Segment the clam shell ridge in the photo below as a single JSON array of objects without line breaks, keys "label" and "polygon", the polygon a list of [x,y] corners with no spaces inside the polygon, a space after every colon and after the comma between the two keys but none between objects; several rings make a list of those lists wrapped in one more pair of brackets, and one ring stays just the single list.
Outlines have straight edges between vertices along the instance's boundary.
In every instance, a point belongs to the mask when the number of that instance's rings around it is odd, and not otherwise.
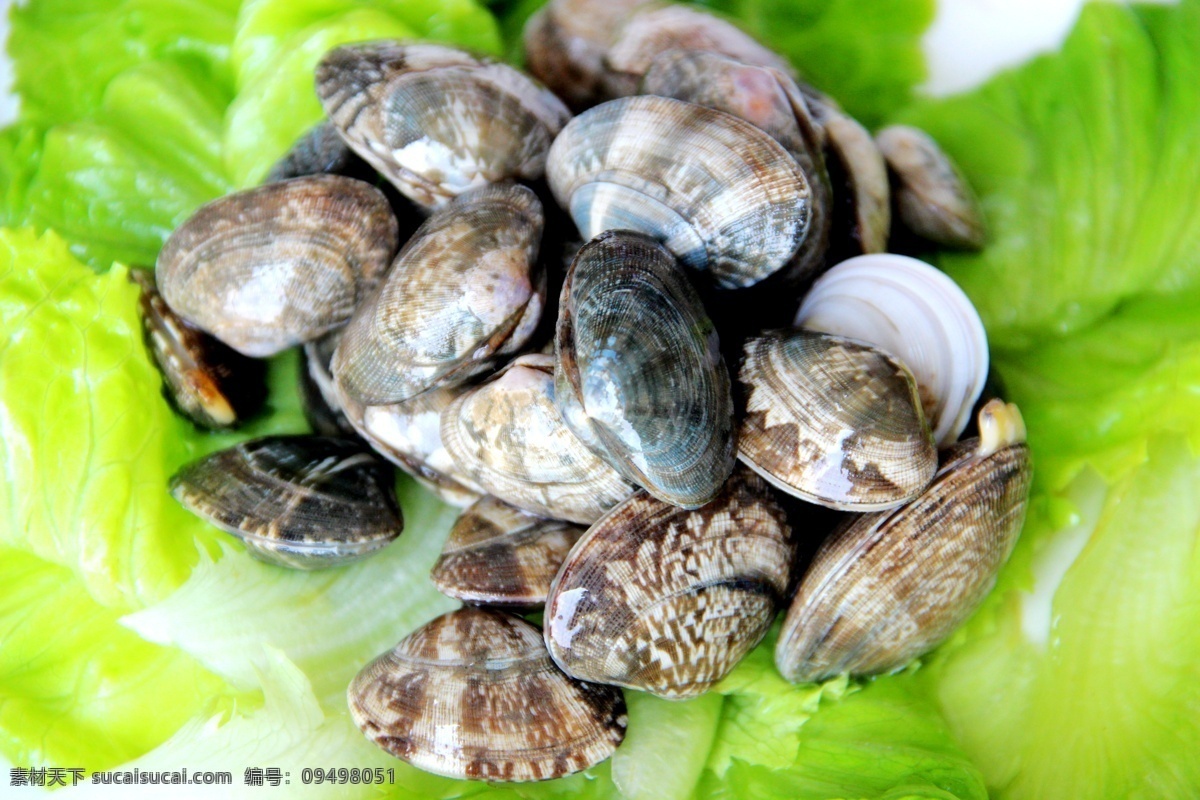
[{"label": "clam shell ridge", "polygon": [[562,674],[549,659],[538,629],[521,619],[504,613],[467,607],[438,617],[365,666],[352,681],[347,694],[351,715],[359,729],[379,747],[421,769],[452,778],[497,781],[528,781],[552,779],[588,768],[608,758],[623,739],[627,720],[624,700],[619,689],[582,683]]},{"label": "clam shell ridge", "polygon": [[464,474],[491,494],[519,508],[538,515],[585,524],[592,523],[635,491],[615,469],[586,447],[567,427],[554,403],[553,356],[537,354],[519,357],[491,380],[455,399],[442,414],[440,435],[450,457]]},{"label": "clam shell ridge", "polygon": [[728,673],[764,636],[787,589],[795,547],[784,513],[769,495],[765,482],[745,469],[737,471],[717,499],[700,510],[686,511],[639,493],[593,525],[572,551],[551,587],[544,618],[544,634],[552,657],[567,673],[584,680],[641,689],[674,700],[699,695]]},{"label": "clam shell ridge", "polygon": [[937,469],[937,453],[921,408],[916,384],[906,367],[888,354],[856,340],[799,330],[769,332],[746,341],[739,378],[745,392],[746,414],[738,433],[739,458],[780,490],[812,502],[842,510],[877,510],[898,505],[918,496]]},{"label": "clam shell ridge", "polygon": [[228,195],[204,205],[171,235],[159,255],[156,267],[158,287],[170,306],[181,316],[247,356],[264,357],[318,337],[343,324],[382,277],[398,244],[398,224],[383,193],[369,184],[342,176],[316,175],[282,181]]},{"label": "clam shell ridge", "polygon": [[605,232],[579,250],[564,284],[556,337],[556,387],[563,387],[580,408],[560,405],[569,424],[576,420],[579,410],[610,464],[626,477],[665,502],[690,508],[701,506],[719,493],[735,462],[733,410],[730,381],[719,347],[718,336],[695,290],[668,251],[648,236],[624,231]]},{"label": "clam shell ridge", "polygon": [[385,546],[400,534],[403,520],[395,496],[392,469],[352,440],[310,436],[271,436],[244,442],[185,466],[171,479],[171,494],[187,509],[243,540],[253,556],[283,566],[305,569],[335,566],[357,560]]},{"label": "clam shell ridge", "polygon": [[972,614],[994,584],[997,573],[1013,549],[1024,519],[1032,473],[1027,445],[1018,442],[983,456],[977,438],[957,444],[927,490],[918,499],[897,509],[860,516],[843,524],[821,547],[804,578],[785,619],[774,655],[782,676],[793,682],[818,681],[840,673],[871,674],[895,670],[938,645]]},{"label": "clam shell ridge", "polygon": [[401,402],[431,388],[460,383],[489,367],[488,359],[516,352],[534,332],[544,306],[545,278],[536,263],[543,225],[542,206],[532,191],[519,185],[485,186],[462,195],[432,214],[401,251],[382,285],[352,317],[332,361],[332,371],[344,391],[366,405]]},{"label": "clam shell ridge", "polygon": [[707,273],[719,288],[740,288],[756,284],[785,266],[801,246],[809,229],[810,195],[807,177],[779,143],[755,126],[723,112],[665,97],[637,96],[603,103],[573,119],[553,142],[547,164],[547,178],[557,202],[570,213],[584,239],[591,239],[605,230],[636,230],[662,241],[688,268]]},{"label": "clam shell ridge", "polygon": [[544,604],[551,583],[571,548],[585,532],[585,528],[565,522],[538,517],[511,506],[493,497],[484,497],[465,510],[451,530],[440,557],[432,569],[431,578],[441,593],[470,603],[528,608]]},{"label": "clam shell ridge", "polygon": [[414,202],[432,208],[471,188],[514,178],[540,179],[549,145],[571,115],[564,105],[549,91],[514,68],[440,45],[380,41],[341,46],[327,53],[316,69],[316,89],[324,109],[350,147]]}]

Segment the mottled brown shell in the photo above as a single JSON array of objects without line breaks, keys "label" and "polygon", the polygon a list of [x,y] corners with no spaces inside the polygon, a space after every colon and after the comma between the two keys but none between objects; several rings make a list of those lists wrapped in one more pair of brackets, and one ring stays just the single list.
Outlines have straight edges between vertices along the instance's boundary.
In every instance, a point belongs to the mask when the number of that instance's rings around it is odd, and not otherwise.
[{"label": "mottled brown shell", "polygon": [[891,209],[889,183],[886,164],[869,131],[856,120],[835,107],[810,100],[810,104],[826,135],[826,159],[833,188],[834,202],[831,241],[839,260],[861,254],[886,252],[891,226]]},{"label": "mottled brown shell", "polygon": [[326,54],[316,69],[316,90],[325,110],[350,147],[414,202],[433,208],[469,189],[506,180],[541,178],[549,144],[570,117],[570,111],[549,91],[512,67],[439,45],[382,41],[339,46]]},{"label": "mottled brown shell", "polygon": [[359,729],[377,746],[425,771],[454,778],[494,781],[530,781],[556,778],[586,769],[610,757],[622,740],[628,720],[621,690],[575,681],[559,671],[550,660],[538,630],[520,618],[503,613],[468,607],[443,615],[402,640],[396,647],[363,667],[347,690],[350,713]]},{"label": "mottled brown shell", "polygon": [[270,436],[245,442],[186,465],[170,481],[171,494],[187,509],[243,541],[251,555],[268,562],[301,570],[343,565],[367,556],[393,541],[402,531],[402,517],[395,495],[392,469],[351,440],[311,436]]},{"label": "mottled brown shell", "polygon": [[836,509],[862,511],[893,507],[916,497],[930,481],[937,467],[937,455],[915,382],[908,369],[888,354],[855,340],[802,330],[769,332],[746,340],[739,377],[745,395],[746,413],[738,434],[739,458],[783,492]]},{"label": "mottled brown shell", "polygon": [[875,141],[888,166],[892,180],[892,195],[898,219],[913,233],[944,246],[968,249],[979,249],[985,244],[985,236],[982,215],[975,197],[960,170],[931,137],[919,129],[901,125],[885,127],[876,134]]},{"label": "mottled brown shell", "polygon": [[616,470],[580,442],[564,422],[554,403],[553,356],[537,354],[519,357],[490,381],[460,396],[442,413],[441,438],[450,456],[463,473],[497,498],[538,515],[589,525],[634,492],[634,487],[623,479]]},{"label": "mottled brown shell", "polygon": [[179,315],[245,355],[263,357],[316,338],[346,322],[356,307],[383,275],[398,244],[398,223],[381,191],[361,181],[334,175],[317,175],[288,180],[231,194],[204,205],[171,235],[159,255],[156,266],[158,286],[167,302]]},{"label": "mottled brown shell", "polygon": [[326,120],[316,125],[298,139],[283,157],[273,165],[263,182],[267,183],[316,174],[337,174],[371,182],[375,177],[374,170],[351,150],[332,123]]},{"label": "mottled brown shell", "polygon": [[532,608],[544,603],[552,581],[573,545],[585,533],[585,528],[566,522],[534,516],[490,496],[481,499],[464,511],[451,530],[442,552],[431,573],[433,582],[443,594],[471,603],[493,606]]},{"label": "mottled brown shell", "polygon": [[494,366],[494,358],[516,353],[528,340],[539,322],[545,299],[545,275],[536,265],[543,224],[542,206],[530,189],[512,184],[482,187],[463,194],[433,213],[402,249],[381,287],[364,302],[348,324],[332,360],[332,371],[342,391],[366,405],[398,403],[429,389],[461,383]]},{"label": "mottled brown shell", "polygon": [[178,410],[198,425],[208,428],[227,428],[238,424],[261,408],[266,396],[265,363],[238,353],[211,336],[185,322],[170,308],[156,289],[153,272],[143,269],[132,269],[129,276],[140,288],[139,307],[146,343],[163,377],[165,393]]},{"label": "mottled brown shell", "polygon": [[896,669],[937,646],[970,616],[993,586],[999,570],[1013,549],[1024,519],[1032,472],[1027,445],[1019,441],[987,454],[976,438],[954,445],[930,486],[914,501],[897,509],[859,516],[844,522],[822,546],[807,571],[784,621],[774,657],[782,675],[792,682],[819,681],[840,673],[875,674]]},{"label": "mottled brown shell", "polygon": [[673,700],[698,695],[727,674],[764,636],[788,587],[795,546],[784,512],[772,499],[764,482],[745,469],[736,471],[720,495],[702,510],[686,511],[639,493],[593,525],[572,551],[551,588],[544,617],[544,634],[552,657],[564,671],[580,679],[644,690]]}]

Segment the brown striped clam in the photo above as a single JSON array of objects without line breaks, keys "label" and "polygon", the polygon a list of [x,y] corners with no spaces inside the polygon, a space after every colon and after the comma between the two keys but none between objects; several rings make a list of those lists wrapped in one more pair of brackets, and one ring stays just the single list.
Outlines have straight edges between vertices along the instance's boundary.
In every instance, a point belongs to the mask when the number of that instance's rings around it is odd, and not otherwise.
[{"label": "brown striped clam", "polygon": [[735,462],[733,407],[730,382],[715,330],[696,291],[672,255],[663,246],[643,234],[609,230],[580,248],[564,281],[556,338],[555,391],[567,423],[623,476],[663,501],[691,509],[712,501],[725,483]]},{"label": "brown striped clam", "polygon": [[346,322],[358,304],[381,279],[398,245],[398,224],[385,197],[377,188],[360,181],[331,174],[295,178],[231,194],[204,205],[171,234],[158,257],[156,268],[158,287],[166,301],[180,316],[247,356],[267,356],[320,336]]},{"label": "brown striped clam", "polygon": [[402,531],[402,517],[395,495],[392,469],[357,443],[342,439],[312,436],[272,436],[248,441],[210,455],[182,468],[171,480],[171,493],[185,508],[243,541],[251,555],[270,563],[305,570],[343,565],[370,555],[395,539]]},{"label": "brown striped clam", "polygon": [[818,681],[840,673],[874,674],[899,668],[939,644],[972,613],[993,586],[997,573],[1013,549],[1023,521],[1032,477],[1023,421],[1016,407],[997,400],[984,405],[979,418],[981,438],[966,440],[951,448],[931,485],[916,500],[899,508],[849,519],[823,544],[798,589],[784,622],[774,655],[780,671],[790,682]]},{"label": "brown striped clam", "polygon": [[552,585],[544,616],[544,634],[552,657],[563,670],[579,679],[639,689],[674,700],[699,695],[729,672],[763,637],[788,589],[795,544],[784,513],[771,497],[765,482],[746,469],[737,470],[715,500],[700,510],[683,510],[639,492],[593,525],[572,551]]},{"label": "brown striped clam", "polygon": [[738,434],[739,458],[783,492],[836,509],[862,511],[889,508],[913,499],[927,486],[937,467],[937,455],[915,382],[907,368],[894,357],[856,340],[801,330],[768,332],[746,340],[739,376],[745,394],[746,412]]},{"label": "brown striped clam", "polygon": [[402,249],[381,287],[361,305],[347,326],[333,358],[332,371],[342,391],[366,405],[401,402],[432,388],[460,383],[494,366],[492,359],[515,353],[526,343],[539,322],[545,300],[545,276],[536,263],[543,225],[542,207],[532,190],[513,184],[480,187],[462,194],[433,213]]},{"label": "brown striped clam", "polygon": [[811,94],[806,95],[815,117],[825,131],[826,159],[835,200],[831,236],[832,245],[840,258],[886,251],[891,227],[891,206],[888,173],[884,159],[869,131],[829,99]]},{"label": "brown striped clam", "polygon": [[634,492],[634,487],[572,434],[555,405],[554,356],[535,353],[517,358],[490,380],[456,398],[441,414],[440,436],[448,454],[464,475],[495,497],[534,514],[589,525]]},{"label": "brown striped clam", "polygon": [[442,593],[465,602],[499,607],[534,608],[544,604],[551,583],[571,548],[585,532],[584,528],[567,522],[539,517],[520,510],[493,497],[484,497],[465,510],[456,522],[431,573],[432,580]]},{"label": "brown striped clam", "polygon": [[762,281],[790,263],[809,231],[811,197],[808,180],[799,166],[775,140],[754,125],[724,112],[665,97],[641,96],[613,100],[590,109],[571,121],[553,143],[547,163],[547,179],[559,205],[568,210],[585,241],[607,230],[635,230],[659,240],[689,268],[703,274],[719,288],[743,288]]},{"label": "brown striped clam", "polygon": [[523,619],[501,612],[468,607],[438,617],[365,666],[353,680],[347,694],[353,722],[379,747],[423,770],[448,777],[495,781],[530,781],[551,779],[580,771],[609,758],[623,739],[627,722],[624,699],[619,689],[576,681],[561,673],[549,658],[539,630]]},{"label": "brown striped clam", "polygon": [[570,117],[568,109],[550,92],[513,67],[440,45],[386,40],[339,46],[325,55],[316,69],[316,89],[325,110],[349,146],[415,203],[431,209],[472,188],[513,179],[539,179],[543,172],[548,146]]}]

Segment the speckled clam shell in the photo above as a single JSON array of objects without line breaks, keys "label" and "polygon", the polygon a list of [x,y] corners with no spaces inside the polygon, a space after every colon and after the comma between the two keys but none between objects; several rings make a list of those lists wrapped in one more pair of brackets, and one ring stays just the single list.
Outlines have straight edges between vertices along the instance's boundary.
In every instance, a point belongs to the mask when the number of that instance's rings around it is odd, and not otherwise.
[{"label": "speckled clam shell", "polygon": [[545,303],[545,275],[536,265],[544,219],[540,202],[531,190],[513,183],[470,190],[433,213],[401,251],[381,287],[354,314],[335,353],[331,368],[343,392],[367,405],[401,402],[431,388],[458,384],[494,366],[493,358],[518,352],[535,330]]},{"label": "speckled clam shell", "polygon": [[976,438],[953,446],[932,483],[915,501],[896,509],[854,517],[841,525],[820,548],[802,582],[785,619],[774,655],[782,676],[793,682],[818,681],[840,673],[873,674],[895,670],[938,645],[972,614],[994,584],[997,573],[1013,549],[1024,519],[1032,473],[1027,445],[1019,441],[987,454]]},{"label": "speckled clam shell", "polygon": [[316,89],[325,110],[350,147],[414,202],[432,208],[471,188],[512,179],[538,179],[542,176],[548,146],[570,117],[570,112],[552,93],[514,68],[440,45],[380,41],[341,46],[327,53],[316,69]]},{"label": "speckled clam shell", "polygon": [[634,492],[634,487],[623,479],[617,471],[578,440],[564,422],[554,402],[553,356],[537,354],[519,357],[489,382],[458,397],[442,414],[441,437],[451,458],[467,476],[499,499],[538,515],[589,525]]},{"label": "speckled clam shell", "polygon": [[263,182],[268,183],[316,174],[335,174],[370,181],[375,172],[348,146],[333,124],[327,120],[316,125],[298,139],[288,151],[271,168]]},{"label": "speckled clam shell", "polygon": [[546,176],[556,199],[571,215],[584,239],[592,239],[603,231],[620,229],[640,231],[662,241],[687,267],[706,274],[720,289],[751,286],[783,268],[794,256],[809,232],[810,194],[807,178],[781,145],[757,127],[723,112],[668,98],[641,95],[607,102],[581,114],[565,127],[550,149]]},{"label": "speckled clam shell", "polygon": [[600,445],[600,452],[617,471],[662,501],[692,509],[711,501],[725,483],[735,463],[733,408],[729,375],[720,352],[718,336],[696,291],[669,251],[645,234],[609,230],[580,248],[564,282],[556,338],[556,394],[566,398],[560,408],[573,428],[588,427],[582,438]]},{"label": "speckled clam shell", "polygon": [[299,373],[299,386],[302,411],[314,434],[325,436],[355,436],[356,431],[345,415],[335,389],[330,363],[343,329],[337,329],[314,341],[303,345]]},{"label": "speckled clam shell", "polygon": [[211,336],[185,322],[170,308],[157,290],[152,271],[132,268],[130,278],[140,286],[139,308],[146,344],[163,377],[165,393],[178,410],[198,425],[208,428],[227,428],[237,425],[260,408],[266,396],[265,363],[238,353]]},{"label": "speckled clam shell", "polygon": [[640,689],[674,700],[699,695],[724,676],[763,638],[787,589],[796,547],[783,510],[773,501],[764,482],[746,469],[737,470],[716,500],[699,510],[686,511],[639,493],[593,525],[572,551],[550,590],[544,617],[544,634],[552,657],[563,670],[579,679]]},{"label": "speckled clam shell", "polygon": [[809,101],[826,134],[826,158],[831,178],[835,200],[832,239],[834,246],[843,257],[886,251],[891,225],[890,191],[886,164],[869,131],[856,120],[835,107]]},{"label": "speckled clam shell", "polygon": [[431,572],[432,581],[442,593],[468,603],[517,608],[535,608],[544,603],[551,584],[571,548],[585,532],[585,528],[566,522],[535,516],[489,496],[482,498],[464,511],[451,530],[442,552]]},{"label": "speckled clam shell", "polygon": [[574,681],[559,671],[550,660],[538,630],[528,622],[506,613],[467,607],[439,617],[402,640],[396,647],[363,667],[347,690],[351,717],[366,736],[382,749],[425,771],[453,778],[495,781],[530,781],[556,778],[588,768],[610,757],[624,737],[627,718],[621,690]]},{"label": "speckled clam shell", "polygon": [[928,423],[924,417],[916,383],[909,371],[893,357],[860,341],[801,330],[769,332],[746,341],[739,376],[745,394],[746,414],[739,430],[739,458],[783,492],[836,509],[856,511],[878,510],[902,504],[914,498],[927,486],[937,467],[937,455]]},{"label": "speckled clam shell", "polygon": [[941,245],[965,249],[979,249],[985,244],[985,230],[978,202],[960,170],[928,134],[911,126],[893,125],[880,130],[874,138],[892,176],[892,193],[898,218],[911,232]]},{"label": "speckled clam shell", "polygon": [[353,441],[315,436],[272,436],[248,441],[208,456],[184,467],[170,480],[171,494],[187,509],[243,541],[251,555],[268,562],[301,570],[343,565],[367,556],[393,541],[402,531],[402,516],[395,495],[392,469]]},{"label": "speckled clam shell", "polygon": [[316,338],[346,322],[358,304],[381,279],[398,245],[398,224],[383,193],[366,183],[341,176],[321,175],[293,179],[231,194],[204,205],[171,235],[157,258],[157,284],[172,310],[245,355],[263,357]]}]

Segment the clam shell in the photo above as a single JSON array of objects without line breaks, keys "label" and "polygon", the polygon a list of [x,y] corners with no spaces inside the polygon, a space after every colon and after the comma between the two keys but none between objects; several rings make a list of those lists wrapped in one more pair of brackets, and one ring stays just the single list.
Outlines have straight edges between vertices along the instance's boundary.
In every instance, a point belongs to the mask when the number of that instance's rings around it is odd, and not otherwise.
[{"label": "clam shell", "polygon": [[529,781],[555,778],[588,768],[608,758],[623,739],[627,720],[624,700],[619,690],[575,681],[560,673],[548,657],[538,629],[521,619],[504,613],[467,607],[436,618],[364,667],[349,686],[348,701],[352,718],[365,735],[379,747],[421,769],[448,777],[495,781]]},{"label": "clam shell", "polygon": [[245,355],[263,357],[314,339],[345,323],[356,307],[382,277],[398,244],[398,224],[382,192],[363,182],[339,176],[319,175],[297,178],[227,195],[203,206],[170,236],[158,257],[156,268],[159,288],[167,302],[179,315]]},{"label": "clam shell", "polygon": [[306,570],[345,564],[365,557],[390,543],[402,532],[402,514],[395,498],[392,469],[351,440],[312,436],[270,436],[245,442],[187,465],[170,480],[171,494],[187,509],[243,541],[251,555],[270,563]]},{"label": "clam shell", "polygon": [[746,414],[739,431],[739,458],[779,489],[803,499],[836,509],[856,511],[877,510],[899,505],[917,496],[929,482],[937,468],[937,455],[915,383],[906,367],[888,354],[855,340],[800,330],[769,332],[746,341],[739,378],[745,392]]},{"label": "clam shell", "polygon": [[893,177],[892,193],[898,218],[912,232],[941,245],[966,249],[980,249],[986,242],[982,216],[978,203],[960,170],[929,135],[919,129],[895,124],[876,133],[875,141]]},{"label": "clam shell", "polygon": [[571,115],[564,105],[549,91],[514,68],[440,45],[380,41],[341,46],[330,51],[316,67],[316,88],[324,109],[350,147],[414,202],[433,208],[471,188],[512,179],[540,179],[548,147]]},{"label": "clam shell", "polygon": [[552,657],[565,672],[580,679],[644,690],[673,700],[699,695],[724,676],[763,638],[788,587],[795,546],[786,518],[761,479],[744,469],[736,471],[715,501],[699,510],[682,510],[639,492],[593,525],[572,551],[551,588],[544,618],[545,638]]},{"label": "clam shell", "polygon": [[988,341],[983,324],[970,300],[950,277],[928,264],[906,256],[890,254],[872,254],[852,258],[831,268],[811,286],[794,320],[797,326],[865,341],[899,358],[911,371],[919,387],[923,408],[939,447],[953,443],[964,429],[987,380],[989,361]]},{"label": "clam shell", "polygon": [[590,239],[607,230],[636,230],[660,240],[690,269],[707,273],[719,288],[740,288],[753,285],[783,268],[794,256],[808,234],[810,211],[809,183],[800,168],[778,142],[756,127],[729,114],[669,98],[642,96],[609,101],[581,114],[565,127],[550,149],[546,175],[557,202],[569,211],[583,238]]},{"label": "clam shell", "polygon": [[268,183],[317,174],[338,174],[371,182],[375,176],[374,170],[353,152],[343,139],[333,124],[326,120],[316,125],[298,139],[283,157],[273,165],[263,182]]},{"label": "clam shell", "polygon": [[139,311],[148,348],[163,377],[165,393],[178,410],[198,425],[208,428],[227,428],[236,425],[260,409],[266,397],[265,363],[240,354],[204,332],[187,324],[170,308],[157,290],[152,271],[133,268],[128,275],[140,288]]},{"label": "clam shell", "polygon": [[826,157],[835,199],[832,240],[844,257],[886,251],[891,225],[890,191],[886,164],[870,133],[857,121],[834,107],[818,103],[812,104],[817,117],[824,129],[827,143]]},{"label": "clam shell", "polygon": [[[802,581],[784,622],[774,655],[782,676],[793,682],[818,681],[840,673],[873,674],[897,669],[941,643],[974,611],[992,587],[999,570],[1013,549],[1024,519],[1032,472],[1022,425],[1018,435],[983,443],[976,438],[952,447],[932,483],[917,499],[902,507],[849,519],[822,545]],[[1005,410],[1000,402],[1001,414],[1015,414],[1015,406]],[[994,407],[982,413],[996,414]]]},{"label": "clam shell", "polygon": [[579,441],[566,425],[554,404],[553,356],[537,354],[519,357],[488,382],[456,398],[442,414],[440,433],[448,453],[465,475],[496,497],[519,508],[538,515],[589,525],[635,491],[618,472]]},{"label": "clam shell", "polygon": [[598,443],[606,460],[624,476],[663,501],[688,508],[699,507],[717,496],[735,463],[733,409],[730,383],[716,332],[697,294],[669,251],[649,237],[626,231],[609,231],[597,237],[580,249],[564,282],[556,339],[556,391],[567,398],[564,420],[578,428],[580,415],[587,423],[585,439]]},{"label": "clam shell", "polygon": [[460,383],[493,366],[492,358],[517,352],[528,340],[539,322],[545,302],[545,274],[537,268],[537,254],[543,226],[542,208],[534,193],[525,187],[510,184],[483,187],[463,194],[431,215],[401,251],[383,284],[353,316],[335,353],[331,368],[343,392],[367,405],[401,402],[431,388]]},{"label": "clam shell", "polygon": [[304,344],[300,366],[300,378],[299,382],[302,411],[313,432],[323,436],[355,436],[356,432],[343,411],[335,389],[330,363],[343,329],[337,329],[317,340]]},{"label": "clam shell", "polygon": [[544,603],[551,583],[571,548],[585,532],[585,528],[561,521],[542,518],[520,510],[493,497],[484,497],[465,510],[451,530],[440,557],[432,569],[431,578],[441,593],[469,603],[520,608],[538,607]]}]

